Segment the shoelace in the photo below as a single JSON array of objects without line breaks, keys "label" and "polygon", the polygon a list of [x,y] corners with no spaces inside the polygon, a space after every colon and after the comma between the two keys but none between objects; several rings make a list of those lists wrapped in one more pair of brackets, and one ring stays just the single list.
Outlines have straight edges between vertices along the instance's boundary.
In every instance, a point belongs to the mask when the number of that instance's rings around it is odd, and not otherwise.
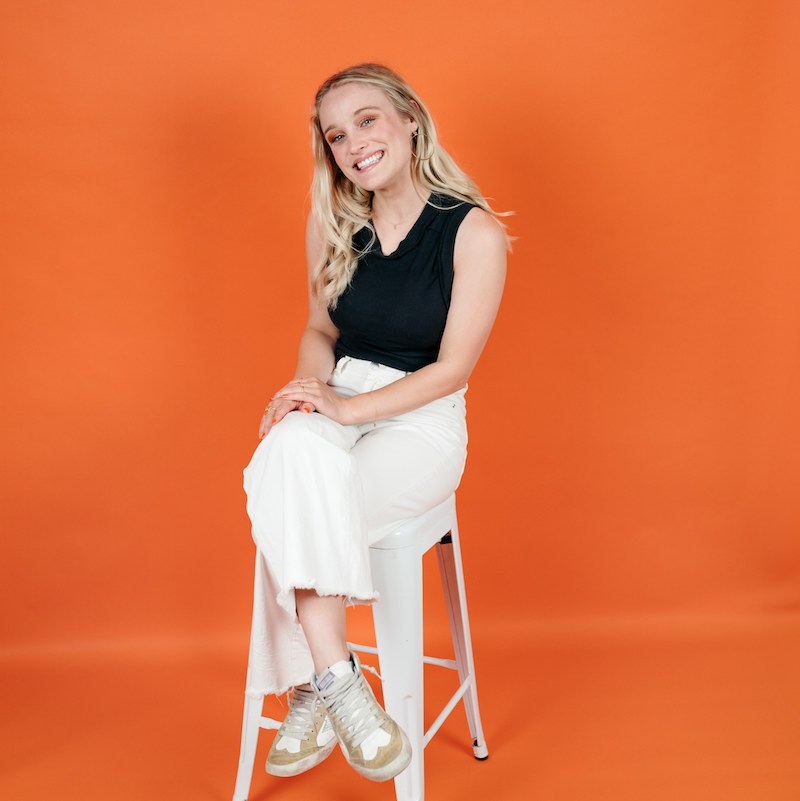
[{"label": "shoelace", "polygon": [[347,677],[339,687],[333,686],[328,692],[322,691],[323,699],[331,717],[335,716],[349,732],[352,747],[358,747],[382,722],[373,708],[378,706],[371,694],[364,678],[354,673],[351,677]]},{"label": "shoelace", "polygon": [[315,704],[317,697],[312,689],[305,689],[297,687],[293,690],[288,713],[282,725],[282,735],[300,740],[307,740],[315,722]]},{"label": "shoelace", "polygon": [[360,669],[363,671],[369,671],[374,675],[382,682],[384,682],[380,674],[377,669],[369,665],[364,664],[360,664]]}]

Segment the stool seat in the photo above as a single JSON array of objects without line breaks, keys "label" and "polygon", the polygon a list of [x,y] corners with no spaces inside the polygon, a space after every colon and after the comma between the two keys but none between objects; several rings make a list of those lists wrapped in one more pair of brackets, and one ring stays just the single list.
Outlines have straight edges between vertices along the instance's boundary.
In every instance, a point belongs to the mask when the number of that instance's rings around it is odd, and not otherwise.
[{"label": "stool seat", "polygon": [[454,493],[442,503],[418,517],[406,522],[397,529],[371,545],[369,549],[386,550],[411,547],[424,553],[457,525],[455,498]]},{"label": "stool seat", "polygon": [[[372,608],[377,647],[347,643],[352,651],[377,654],[383,689],[384,707],[408,735],[412,749],[411,764],[394,779],[397,801],[424,801],[424,749],[459,701],[463,700],[475,758],[482,760],[489,756],[480,719],[456,514],[455,494],[422,515],[403,523],[394,531],[372,545],[369,549],[373,583],[381,598]],[[454,659],[430,657],[423,654],[423,611],[422,556],[435,545],[453,642]],[[233,801],[246,801],[250,786],[258,734],[260,728],[278,728],[281,722],[262,717],[263,695],[246,692],[241,751]],[[426,733],[424,729],[424,664],[431,664],[457,671],[460,685]]]}]

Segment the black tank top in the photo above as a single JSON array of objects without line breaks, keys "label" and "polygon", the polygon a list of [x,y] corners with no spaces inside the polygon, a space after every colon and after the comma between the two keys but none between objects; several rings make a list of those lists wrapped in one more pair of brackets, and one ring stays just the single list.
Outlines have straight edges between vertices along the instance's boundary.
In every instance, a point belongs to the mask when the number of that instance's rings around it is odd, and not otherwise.
[{"label": "black tank top", "polygon": [[[340,297],[336,309],[329,313],[340,334],[334,350],[336,359],[346,356],[377,362],[403,371],[413,371],[436,361],[450,304],[454,272],[454,247],[458,227],[474,205],[446,195],[434,193],[407,235],[390,255],[383,255],[377,238],[370,251],[360,258],[350,286]],[[353,246],[359,251],[365,248],[370,238],[370,230],[364,227],[353,237]]]}]

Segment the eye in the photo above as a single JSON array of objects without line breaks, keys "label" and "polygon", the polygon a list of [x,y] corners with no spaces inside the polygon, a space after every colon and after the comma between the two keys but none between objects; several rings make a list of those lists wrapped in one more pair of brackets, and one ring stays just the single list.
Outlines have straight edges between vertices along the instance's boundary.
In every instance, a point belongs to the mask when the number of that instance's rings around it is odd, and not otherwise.
[{"label": "eye", "polygon": [[343,136],[344,135],[340,133],[335,135],[329,139],[329,144],[334,144],[339,141]]},{"label": "eye", "polygon": [[363,127],[375,121],[375,117],[366,117],[360,123],[361,127]]}]

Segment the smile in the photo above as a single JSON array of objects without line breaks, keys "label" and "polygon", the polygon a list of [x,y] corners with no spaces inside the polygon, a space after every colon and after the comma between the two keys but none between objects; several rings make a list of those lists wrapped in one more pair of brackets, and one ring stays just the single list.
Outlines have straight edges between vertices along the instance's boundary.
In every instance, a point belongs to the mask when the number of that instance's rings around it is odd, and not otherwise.
[{"label": "smile", "polygon": [[381,160],[383,156],[384,151],[380,151],[360,161],[355,164],[355,168],[360,171],[361,171],[375,164]]}]

